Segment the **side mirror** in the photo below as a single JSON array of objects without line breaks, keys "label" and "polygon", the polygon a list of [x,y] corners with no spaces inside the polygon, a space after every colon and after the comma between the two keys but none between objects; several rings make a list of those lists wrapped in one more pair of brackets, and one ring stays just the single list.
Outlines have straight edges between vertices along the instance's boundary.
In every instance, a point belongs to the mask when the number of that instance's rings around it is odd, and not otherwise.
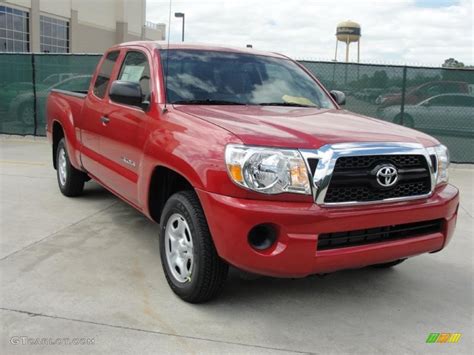
[{"label": "side mirror", "polygon": [[336,101],[338,105],[342,105],[341,106],[346,104],[346,96],[343,92],[336,90],[332,90],[331,89],[330,94],[335,101]]},{"label": "side mirror", "polygon": [[141,86],[137,83],[117,80],[112,82],[109,94],[110,99],[115,102],[127,105],[136,106],[142,108],[144,103],[142,93]]}]

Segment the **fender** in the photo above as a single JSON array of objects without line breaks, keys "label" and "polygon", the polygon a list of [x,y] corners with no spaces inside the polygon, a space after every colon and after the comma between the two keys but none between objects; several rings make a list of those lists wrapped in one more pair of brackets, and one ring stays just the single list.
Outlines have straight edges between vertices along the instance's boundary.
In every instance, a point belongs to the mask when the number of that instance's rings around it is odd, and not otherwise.
[{"label": "fender", "polygon": [[174,171],[185,178],[195,189],[210,191],[222,191],[227,186],[234,190],[235,186],[228,180],[224,158],[225,144],[232,143],[238,144],[242,142],[234,135],[212,124],[195,117],[176,112],[170,107],[169,112],[150,121],[149,134],[144,148],[138,182],[139,202],[146,214],[148,214],[148,196],[152,175],[156,167],[162,166]]},{"label": "fender", "polygon": [[79,97],[68,97],[69,101],[54,92],[51,92],[47,101],[47,115],[48,119],[47,126],[48,137],[53,142],[53,128],[55,122],[59,123],[63,131],[70,160],[71,163],[76,169],[83,170],[80,158],[80,152],[81,146],[79,137],[77,137],[79,131],[75,123],[75,115],[80,115],[84,99]]}]

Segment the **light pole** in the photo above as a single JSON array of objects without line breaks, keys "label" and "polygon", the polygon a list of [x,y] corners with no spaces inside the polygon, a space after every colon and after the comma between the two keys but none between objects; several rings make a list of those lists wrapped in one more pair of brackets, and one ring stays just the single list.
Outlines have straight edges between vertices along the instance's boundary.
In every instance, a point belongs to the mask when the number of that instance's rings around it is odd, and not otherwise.
[{"label": "light pole", "polygon": [[177,12],[174,14],[176,18],[182,18],[182,42],[184,42],[185,28],[185,14],[180,12]]}]

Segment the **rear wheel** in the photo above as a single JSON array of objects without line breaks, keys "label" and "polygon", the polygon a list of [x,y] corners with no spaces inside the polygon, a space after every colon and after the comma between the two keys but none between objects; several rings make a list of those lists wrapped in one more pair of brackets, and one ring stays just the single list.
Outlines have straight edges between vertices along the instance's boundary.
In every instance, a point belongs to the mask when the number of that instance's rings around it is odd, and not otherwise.
[{"label": "rear wheel", "polygon": [[82,194],[86,177],[84,173],[78,170],[71,165],[67,151],[64,138],[62,138],[58,144],[56,155],[57,178],[58,182],[59,188],[63,195],[70,197],[78,196]]},{"label": "rear wheel", "polygon": [[33,104],[31,103],[26,103],[19,109],[18,116],[22,124],[27,126],[29,127],[33,127],[34,123],[34,111]]},{"label": "rear wheel", "polygon": [[197,196],[193,191],[183,191],[173,195],[168,199],[162,214],[160,224],[160,252],[163,269],[168,283],[174,293],[184,300],[191,303],[200,303],[208,301],[219,293],[222,289],[228,273],[228,265],[218,255],[212,240],[204,214]]},{"label": "rear wheel", "polygon": [[391,262],[379,264],[372,265],[372,267],[377,268],[390,268],[400,264],[406,260],[407,259],[400,259]]}]

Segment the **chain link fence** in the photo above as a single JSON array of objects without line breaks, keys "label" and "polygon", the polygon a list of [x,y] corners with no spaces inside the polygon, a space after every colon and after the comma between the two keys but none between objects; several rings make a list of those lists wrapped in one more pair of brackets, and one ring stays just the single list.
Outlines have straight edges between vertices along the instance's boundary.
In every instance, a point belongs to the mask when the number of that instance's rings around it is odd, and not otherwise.
[{"label": "chain link fence", "polygon": [[50,89],[75,90],[87,90],[93,72],[101,57],[100,55],[41,54],[16,54],[0,53],[0,133],[11,134],[44,136],[46,123],[45,114],[46,100]]},{"label": "chain link fence", "polygon": [[[311,61],[300,61],[330,90],[339,90],[345,92],[347,96],[346,109],[361,114],[410,127],[432,135],[450,148],[452,161],[462,163],[474,163],[474,70],[380,65]],[[14,54],[0,53],[0,132],[9,134],[32,135],[45,135],[45,103],[49,91],[54,88],[65,90],[86,90],[92,74],[101,55],[41,54]]]},{"label": "chain link fence", "polygon": [[345,92],[347,96],[346,109],[361,114],[410,127],[429,134],[435,137],[449,148],[453,162],[464,163],[474,163],[474,70],[401,66],[327,62],[301,61],[329,90],[339,90]]}]

